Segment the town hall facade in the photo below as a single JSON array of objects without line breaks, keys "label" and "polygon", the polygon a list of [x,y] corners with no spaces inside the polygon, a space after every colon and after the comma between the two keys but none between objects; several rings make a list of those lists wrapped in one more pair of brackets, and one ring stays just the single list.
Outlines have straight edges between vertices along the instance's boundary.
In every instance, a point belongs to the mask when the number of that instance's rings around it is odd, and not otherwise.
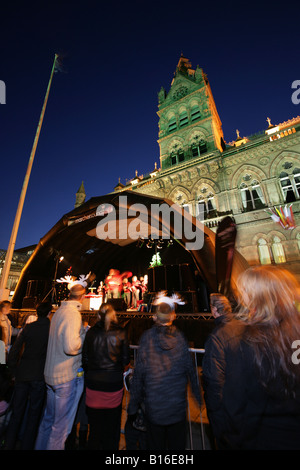
[{"label": "town hall facade", "polygon": [[[250,265],[265,264],[281,264],[300,278],[300,117],[274,125],[268,117],[265,132],[248,137],[241,137],[238,130],[235,142],[226,143],[221,122],[207,77],[201,68],[193,69],[189,60],[181,55],[169,92],[162,88],[158,95],[160,165],[155,167],[152,172],[146,175],[138,175],[138,170],[132,179],[124,185],[120,183],[114,188],[116,192],[131,190],[172,200],[181,206],[194,216],[202,219],[203,223],[214,231],[224,216],[229,215],[235,221],[237,228],[236,248],[246,259]],[[199,211],[200,203],[205,213]]]}]

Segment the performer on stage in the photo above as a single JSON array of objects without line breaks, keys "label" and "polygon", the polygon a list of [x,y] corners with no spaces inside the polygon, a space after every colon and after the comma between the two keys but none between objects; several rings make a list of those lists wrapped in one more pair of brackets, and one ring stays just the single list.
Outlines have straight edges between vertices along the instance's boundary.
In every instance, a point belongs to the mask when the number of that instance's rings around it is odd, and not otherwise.
[{"label": "performer on stage", "polygon": [[132,273],[128,272],[123,272],[121,275],[119,270],[114,269],[110,269],[109,273],[110,274],[106,277],[105,282],[108,293],[108,298],[120,298],[121,296],[123,278],[127,277],[128,278],[132,276]]},{"label": "performer on stage", "polygon": [[131,284],[128,280],[128,278],[124,278],[123,281],[123,285],[124,299],[128,309],[129,307],[130,309],[131,295]]},{"label": "performer on stage", "polygon": [[101,282],[100,280],[100,284],[97,290],[98,294],[101,298],[100,302],[100,306],[106,301],[105,297],[106,295],[106,291],[105,286],[102,280]]},{"label": "performer on stage", "polygon": [[132,296],[132,304],[131,302],[132,307],[130,308],[135,308],[135,310],[138,306],[139,299],[140,297],[141,283],[138,279],[137,276],[133,276],[132,279],[132,284],[131,288]]},{"label": "performer on stage", "polygon": [[142,300],[144,298],[144,294],[146,293],[148,289],[147,284],[147,275],[144,277],[140,277],[141,287],[140,285],[141,289],[141,296]]}]

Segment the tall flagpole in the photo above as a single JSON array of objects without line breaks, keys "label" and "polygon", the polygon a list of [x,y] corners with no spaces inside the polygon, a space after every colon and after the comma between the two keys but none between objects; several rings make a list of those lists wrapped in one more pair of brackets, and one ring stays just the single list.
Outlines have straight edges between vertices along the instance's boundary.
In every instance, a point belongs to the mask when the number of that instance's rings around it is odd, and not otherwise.
[{"label": "tall flagpole", "polygon": [[56,53],[55,56],[48,85],[43,105],[34,141],[28,164],[18,205],[13,227],[9,243],[8,249],[6,255],[1,278],[0,283],[0,301],[7,300],[9,295],[9,291],[6,287],[10,269],[20,222],[22,212],[27,189],[37,146],[40,133],[45,112],[53,76],[55,69],[56,63],[58,56]]}]

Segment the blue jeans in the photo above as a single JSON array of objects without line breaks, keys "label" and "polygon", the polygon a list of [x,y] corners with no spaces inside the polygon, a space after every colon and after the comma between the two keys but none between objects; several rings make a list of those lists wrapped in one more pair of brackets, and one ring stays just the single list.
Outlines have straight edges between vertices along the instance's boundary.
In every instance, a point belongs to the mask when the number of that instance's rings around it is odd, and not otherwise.
[{"label": "blue jeans", "polygon": [[12,409],[12,413],[7,430],[5,442],[5,449],[14,449],[15,444],[21,433],[22,450],[33,450],[40,418],[42,413],[46,388],[44,381],[30,381],[28,382],[16,382],[14,391],[14,395]]},{"label": "blue jeans", "polygon": [[71,432],[77,409],[80,398],[83,392],[84,384],[84,377],[77,377],[71,381],[61,384],[53,386],[47,385],[47,399],[43,417],[39,429],[38,435],[35,446],[35,450],[64,450],[65,442],[70,432]]}]

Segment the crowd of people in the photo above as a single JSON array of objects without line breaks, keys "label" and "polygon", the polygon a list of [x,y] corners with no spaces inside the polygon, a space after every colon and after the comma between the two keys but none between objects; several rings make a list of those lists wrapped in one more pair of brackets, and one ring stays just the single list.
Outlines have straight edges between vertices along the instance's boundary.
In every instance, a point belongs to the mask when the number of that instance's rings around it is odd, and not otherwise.
[{"label": "crowd of people", "polygon": [[[84,287],[77,284],[71,288],[69,297],[50,318],[51,304],[43,303],[38,306],[36,320],[29,322],[20,329],[13,329],[8,316],[10,304],[6,302],[0,304],[1,342],[4,346],[5,363],[1,363],[0,392],[0,432],[2,449],[60,450],[73,448],[71,440],[75,425],[81,424],[85,438],[82,447],[89,450],[117,450],[119,446],[124,383],[130,395],[125,428],[126,449],[183,451],[186,447],[187,430],[186,425],[187,388],[188,382],[199,407],[206,406],[207,414],[214,439],[213,448],[218,450],[229,449],[300,449],[300,345],[300,294],[299,285],[294,276],[284,269],[271,266],[250,267],[240,275],[237,285],[237,306],[234,310],[228,298],[219,293],[210,294],[211,311],[215,319],[215,327],[206,340],[200,380],[190,354],[187,339],[174,323],[176,306],[182,299],[161,292],[154,301],[153,326],[142,333],[135,363],[132,368],[127,332],[120,324],[112,304],[101,304],[96,325],[86,329],[83,324],[80,309],[86,292]],[[12,334],[18,335],[11,345]]]}]

